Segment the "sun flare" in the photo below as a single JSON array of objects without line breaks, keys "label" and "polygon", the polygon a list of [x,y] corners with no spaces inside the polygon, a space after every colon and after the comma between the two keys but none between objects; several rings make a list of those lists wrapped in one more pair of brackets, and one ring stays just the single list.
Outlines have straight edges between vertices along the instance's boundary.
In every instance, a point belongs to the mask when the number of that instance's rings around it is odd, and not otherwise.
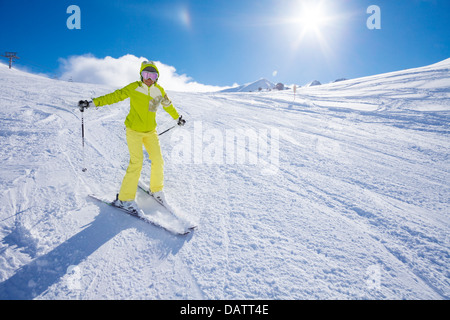
[{"label": "sun flare", "polygon": [[314,30],[317,31],[321,28],[326,20],[326,14],[323,7],[320,3],[304,3],[300,9],[300,13],[299,22],[306,31]]},{"label": "sun flare", "polygon": [[300,48],[317,49],[325,56],[328,57],[333,54],[329,44],[333,41],[330,36],[330,28],[335,22],[337,18],[332,9],[332,3],[326,0],[298,0],[293,7],[290,8],[290,18],[286,20],[291,26],[295,33],[291,33],[290,44],[294,53]]}]

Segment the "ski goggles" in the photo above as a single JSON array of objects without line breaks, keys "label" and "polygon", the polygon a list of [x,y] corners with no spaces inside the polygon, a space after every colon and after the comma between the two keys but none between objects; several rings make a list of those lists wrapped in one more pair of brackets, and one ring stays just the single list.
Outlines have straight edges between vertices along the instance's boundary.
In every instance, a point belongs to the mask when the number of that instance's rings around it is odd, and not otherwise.
[{"label": "ski goggles", "polygon": [[150,79],[153,81],[156,81],[158,78],[158,73],[156,72],[142,71],[141,76],[142,74],[143,79],[147,80]]}]

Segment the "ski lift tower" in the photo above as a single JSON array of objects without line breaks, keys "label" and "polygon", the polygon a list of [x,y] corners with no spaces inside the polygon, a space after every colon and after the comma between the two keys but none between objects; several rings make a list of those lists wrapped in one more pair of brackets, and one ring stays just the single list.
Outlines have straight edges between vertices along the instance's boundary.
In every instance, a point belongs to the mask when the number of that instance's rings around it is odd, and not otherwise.
[{"label": "ski lift tower", "polygon": [[17,52],[5,52],[5,54],[0,56],[5,57],[9,59],[9,68],[10,70],[12,66],[12,62],[16,60],[14,59],[19,59],[21,58],[17,57]]}]

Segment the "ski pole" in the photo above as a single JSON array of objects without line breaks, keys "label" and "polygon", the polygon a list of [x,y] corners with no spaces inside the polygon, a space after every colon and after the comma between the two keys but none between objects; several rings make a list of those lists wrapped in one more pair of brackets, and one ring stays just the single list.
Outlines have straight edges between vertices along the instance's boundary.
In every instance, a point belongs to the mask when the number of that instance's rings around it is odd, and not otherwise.
[{"label": "ski pole", "polygon": [[82,133],[82,145],[84,151],[84,118],[83,116],[84,112],[84,108],[82,108],[81,111],[82,112],[81,117]]},{"label": "ski pole", "polygon": [[172,127],[168,129],[167,129],[161,133],[158,134],[158,136],[162,135],[163,134],[176,127],[177,126],[174,126]]},{"label": "ski pole", "polygon": [[159,136],[165,133],[174,128],[178,125],[179,126],[184,126],[185,122],[186,122],[182,117],[181,115],[178,120],[177,125],[175,125],[167,129],[161,133],[158,134],[158,136]]},{"label": "ski pole", "polygon": [[[84,133],[84,108],[85,108],[84,106],[80,106],[81,116],[81,120],[82,138],[82,155],[83,163],[85,163],[85,159],[84,142],[85,138]],[[81,171],[86,172],[87,170],[87,168],[85,167],[81,169],[83,170]]]}]

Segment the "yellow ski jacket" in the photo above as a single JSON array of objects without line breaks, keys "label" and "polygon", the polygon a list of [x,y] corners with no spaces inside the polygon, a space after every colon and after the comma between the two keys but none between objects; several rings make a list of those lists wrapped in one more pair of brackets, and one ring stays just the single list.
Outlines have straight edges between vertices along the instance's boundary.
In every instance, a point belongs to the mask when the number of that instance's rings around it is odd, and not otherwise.
[{"label": "yellow ski jacket", "polygon": [[[96,107],[113,104],[125,100],[126,98],[130,98],[130,110],[125,121],[125,126],[135,131],[142,132],[148,132],[156,129],[156,112],[159,105],[161,102],[163,105],[163,109],[170,114],[173,119],[178,119],[179,115],[177,111],[169,99],[168,99],[164,90],[161,86],[155,83],[149,87],[141,81],[137,81],[128,85],[109,94],[93,99],[93,101]],[[148,66],[152,66],[159,72],[153,62],[143,62],[141,66],[140,72]]]}]

